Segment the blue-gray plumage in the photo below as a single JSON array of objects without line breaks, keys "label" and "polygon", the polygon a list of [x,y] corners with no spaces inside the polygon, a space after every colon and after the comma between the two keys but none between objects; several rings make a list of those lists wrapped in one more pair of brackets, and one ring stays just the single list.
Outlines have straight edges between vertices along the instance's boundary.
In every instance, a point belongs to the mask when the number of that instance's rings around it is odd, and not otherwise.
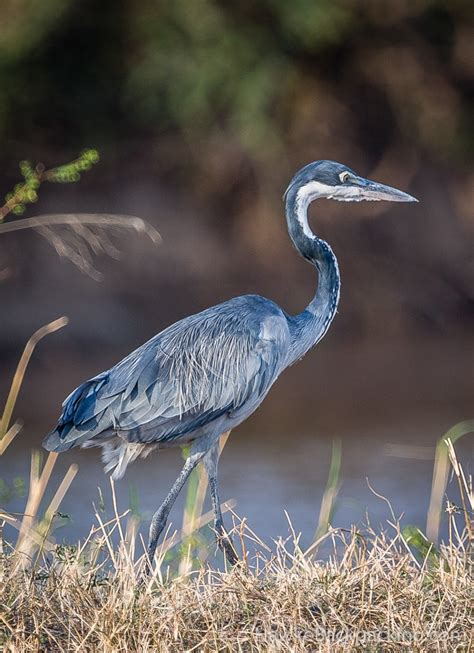
[{"label": "blue-gray plumage", "polygon": [[314,235],[308,225],[307,208],[312,201],[321,197],[343,201],[381,200],[396,201],[416,201],[412,196],[390,187],[360,177],[344,165],[330,161],[317,161],[302,168],[294,177],[284,195],[289,234],[296,248],[318,271],[317,292],[304,311],[291,317],[271,300],[255,295],[237,297],[179,321],[161,332],[113,367],[79,386],[65,401],[56,429],[45,438],[43,445],[50,451],[62,452],[76,446],[102,446],[105,469],[116,479],[121,478],[130,462],[157,449],[191,443],[190,454],[170,493],[152,519],[148,549],[150,564],[173,502],[195,465],[202,459],[208,472],[218,543],[232,564],[237,559],[231,540],[224,530],[217,487],[217,473],[219,437],[245,420],[260,404],[282,371],[301,357],[324,336],[335,315],[339,301],[340,279],[336,257],[328,244]]}]

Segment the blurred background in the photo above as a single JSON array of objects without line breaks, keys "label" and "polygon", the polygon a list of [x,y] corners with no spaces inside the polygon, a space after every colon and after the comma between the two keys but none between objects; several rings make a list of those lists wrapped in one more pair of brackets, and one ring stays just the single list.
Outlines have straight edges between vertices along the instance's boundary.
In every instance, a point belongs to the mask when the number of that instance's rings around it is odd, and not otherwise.
[{"label": "blurred background", "polygon": [[[104,258],[94,261],[103,278],[97,282],[57,256],[49,243],[32,230],[2,235],[0,242],[0,327],[1,391],[4,398],[25,342],[36,328],[65,313],[70,326],[41,343],[33,358],[15,413],[25,419],[25,430],[0,461],[0,476],[7,482],[29,476],[28,449],[38,446],[58,415],[61,401],[79,382],[108,367],[171,322],[237,294],[256,293],[270,297],[291,313],[300,311],[312,296],[316,282],[314,271],[292,250],[284,219],[282,195],[294,172],[309,161],[324,158],[342,161],[362,175],[406,190],[421,199],[418,205],[316,203],[311,212],[314,231],[329,241],[339,258],[342,278],[340,310],[327,336],[306,358],[283,375],[260,410],[231,436],[223,456],[221,471],[222,497],[237,499],[237,510],[265,538],[288,532],[284,508],[307,541],[313,533],[328,472],[333,437],[342,440],[341,484],[332,521],[342,526],[364,518],[366,507],[378,519],[387,516],[387,506],[368,491],[366,477],[410,523],[423,524],[428,503],[435,441],[454,423],[472,416],[474,353],[474,195],[472,102],[474,69],[474,35],[472,2],[443,0],[363,0],[269,0],[247,1],[81,0],[4,0],[0,7],[0,190],[2,197],[19,181],[18,163],[25,158],[51,167],[74,158],[83,147],[98,148],[102,161],[77,184],[42,186],[39,201],[26,215],[56,212],[101,212],[137,215],[149,221],[164,237],[160,247],[135,234],[114,241],[122,253],[120,261]],[[74,538],[89,528],[97,485],[106,485],[97,451],[72,451],[59,458],[58,475],[74,460],[81,467],[63,507],[73,518],[63,537]],[[133,465],[117,489],[125,505],[130,487],[136,488],[145,517],[157,506],[177,473],[180,453],[169,451]],[[472,445],[463,444],[468,460],[472,460]]]}]

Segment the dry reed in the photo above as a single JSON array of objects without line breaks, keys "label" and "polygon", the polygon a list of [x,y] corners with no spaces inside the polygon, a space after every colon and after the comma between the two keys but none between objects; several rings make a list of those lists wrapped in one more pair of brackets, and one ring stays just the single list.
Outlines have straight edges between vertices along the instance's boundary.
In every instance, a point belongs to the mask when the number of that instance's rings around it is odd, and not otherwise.
[{"label": "dry reed", "polygon": [[[390,532],[375,532],[368,524],[363,531],[330,528],[317,545],[303,552],[296,534],[286,542],[278,541],[271,552],[243,522],[236,522],[234,534],[243,546],[243,560],[233,569],[222,571],[203,566],[197,571],[171,576],[165,562],[166,544],[158,551],[154,577],[140,583],[146,557],[137,555],[136,528],[127,523],[128,514],[119,514],[113,494],[114,516],[105,524],[97,512],[98,523],[85,541],[74,547],[56,547],[49,554],[43,549],[29,568],[17,564],[18,556],[25,554],[4,544],[0,564],[0,645],[6,651],[343,651],[469,651],[472,647],[473,612],[472,539],[467,520],[472,519],[472,490],[450,446],[450,458],[462,492],[462,511],[449,510],[451,540],[421,556],[396,522],[389,525]],[[331,544],[332,553],[323,560],[316,558],[321,543]]]}]

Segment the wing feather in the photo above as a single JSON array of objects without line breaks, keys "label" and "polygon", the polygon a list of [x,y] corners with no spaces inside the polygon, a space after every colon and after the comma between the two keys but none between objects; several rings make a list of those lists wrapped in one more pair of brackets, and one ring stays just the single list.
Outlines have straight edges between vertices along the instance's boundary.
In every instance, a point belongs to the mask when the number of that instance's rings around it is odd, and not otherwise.
[{"label": "wing feather", "polygon": [[173,440],[198,428],[222,415],[258,405],[285,365],[289,341],[287,321],[281,310],[273,302],[257,296],[239,297],[177,322],[140,347],[108,371],[98,375],[75,390],[63,404],[63,413],[56,429],[45,439],[47,449],[64,450],[100,435],[119,433],[126,441],[147,443]]}]

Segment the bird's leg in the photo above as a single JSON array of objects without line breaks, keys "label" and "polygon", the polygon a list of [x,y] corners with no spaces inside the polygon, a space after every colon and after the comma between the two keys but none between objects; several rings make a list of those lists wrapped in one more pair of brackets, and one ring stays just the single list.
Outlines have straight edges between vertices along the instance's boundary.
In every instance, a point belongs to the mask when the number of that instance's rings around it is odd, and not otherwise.
[{"label": "bird's leg", "polygon": [[212,502],[215,515],[215,520],[214,525],[216,533],[217,544],[226,557],[228,561],[231,565],[235,565],[238,561],[238,557],[233,544],[231,537],[226,531],[224,527],[218,492],[217,479],[216,477],[210,477],[209,482]]},{"label": "bird's leg", "polygon": [[214,512],[214,527],[216,534],[216,538],[217,544],[231,565],[235,565],[238,561],[238,557],[229,534],[225,530],[220,504],[218,488],[217,473],[218,464],[220,453],[220,446],[218,440],[204,458],[204,464],[208,475],[211,498]]},{"label": "bird's leg", "polygon": [[169,493],[159,508],[154,514],[151,521],[149,532],[149,538],[147,550],[148,564],[148,571],[150,571],[159,538],[165,526],[170,511],[178,495],[195,466],[201,461],[207,450],[198,449],[190,454]]}]

